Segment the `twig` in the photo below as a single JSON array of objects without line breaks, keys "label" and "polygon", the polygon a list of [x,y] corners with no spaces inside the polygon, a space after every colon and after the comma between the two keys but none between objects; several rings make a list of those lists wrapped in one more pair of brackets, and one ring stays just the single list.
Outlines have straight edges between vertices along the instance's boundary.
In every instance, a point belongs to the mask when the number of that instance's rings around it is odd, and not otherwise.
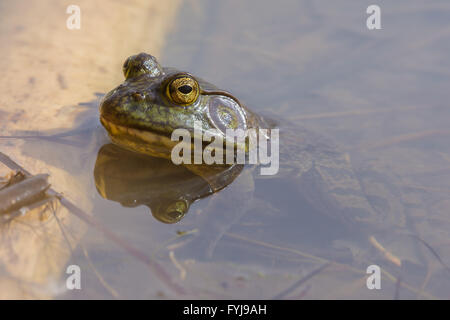
[{"label": "twig", "polygon": [[425,246],[432,254],[444,268],[446,270],[449,272],[450,272],[450,267],[445,263],[437,252],[424,240],[418,236],[413,234],[412,233],[411,237],[415,238]]},{"label": "twig", "polygon": [[51,202],[57,198],[53,196],[51,197],[47,197],[42,200],[33,203],[11,212],[5,213],[0,214],[0,224],[4,224],[10,222],[14,219],[27,213],[30,211],[40,207]]},{"label": "twig", "polygon": [[277,300],[282,299],[299,287],[307,281],[309,280],[321,272],[326,268],[332,264],[332,262],[328,262],[324,264],[322,264],[322,265],[311,272],[297,281],[292,285],[275,296],[271,299]]}]

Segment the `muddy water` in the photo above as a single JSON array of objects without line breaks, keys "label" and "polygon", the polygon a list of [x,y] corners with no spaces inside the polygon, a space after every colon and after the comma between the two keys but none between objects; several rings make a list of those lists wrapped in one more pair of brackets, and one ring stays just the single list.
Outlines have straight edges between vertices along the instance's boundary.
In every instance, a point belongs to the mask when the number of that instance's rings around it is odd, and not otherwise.
[{"label": "muddy water", "polygon": [[[54,126],[38,133],[54,136],[49,139],[21,139],[21,153],[42,163],[41,171],[50,166],[69,172],[68,186],[76,182],[91,205],[83,210],[95,217],[98,227],[87,226],[87,232],[73,248],[66,264],[78,264],[82,271],[82,290],[62,291],[61,298],[162,298],[173,297],[208,298],[401,298],[449,298],[450,233],[450,162],[448,93],[449,77],[448,47],[450,6],[441,0],[428,5],[416,0],[403,4],[380,0],[382,30],[367,30],[366,23],[368,1],[357,4],[351,1],[322,4],[312,1],[284,1],[280,3],[265,1],[228,2],[187,1],[179,9],[163,49],[155,52],[162,64],[189,71],[233,93],[254,111],[275,116],[280,124],[288,120],[298,128],[304,128],[334,140],[340,151],[345,152],[359,178],[371,178],[384,193],[371,201],[380,210],[387,210],[386,203],[395,203],[393,217],[400,213],[406,218],[402,228],[395,228],[389,218],[380,233],[345,228],[336,221],[320,215],[314,205],[297,192],[296,182],[283,177],[268,179],[242,172],[226,189],[210,197],[204,184],[189,172],[173,168],[158,161],[147,162],[109,146],[107,138],[97,122],[97,105],[101,94],[118,84],[116,79],[89,98],[75,99],[74,104],[83,107],[69,129]],[[151,205],[180,190],[206,196],[192,204],[187,215],[177,224],[165,224],[155,217],[156,208]],[[366,268],[374,264],[381,267],[381,290],[368,290],[366,286]],[[36,135],[21,123],[6,133]],[[99,225],[123,239],[119,243],[98,230]],[[164,272],[148,266],[147,257],[158,263]],[[66,275],[58,273],[56,284],[63,286]],[[13,148],[15,139],[0,142]],[[120,76],[120,67],[116,68],[109,73]],[[66,225],[66,234],[75,233]]]}]

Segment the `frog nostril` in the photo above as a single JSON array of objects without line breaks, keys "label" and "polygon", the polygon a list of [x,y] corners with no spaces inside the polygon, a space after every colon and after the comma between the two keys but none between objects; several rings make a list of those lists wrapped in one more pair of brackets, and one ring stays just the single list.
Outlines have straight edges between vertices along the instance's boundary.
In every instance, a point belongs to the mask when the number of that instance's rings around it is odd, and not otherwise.
[{"label": "frog nostril", "polygon": [[133,92],[131,95],[135,101],[140,101],[145,100],[146,96],[144,93],[138,92]]},{"label": "frog nostril", "polygon": [[179,91],[184,94],[187,94],[191,92],[192,91],[192,87],[189,85],[185,85],[178,87],[178,91]]}]

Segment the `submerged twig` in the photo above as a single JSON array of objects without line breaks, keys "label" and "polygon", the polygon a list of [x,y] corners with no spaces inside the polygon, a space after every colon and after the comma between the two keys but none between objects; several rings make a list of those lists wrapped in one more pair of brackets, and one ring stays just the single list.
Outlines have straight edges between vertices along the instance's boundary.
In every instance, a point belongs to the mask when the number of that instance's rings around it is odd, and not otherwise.
[{"label": "submerged twig", "polygon": [[40,174],[33,176],[16,183],[4,189],[0,190],[0,214],[10,211],[19,209],[43,197],[45,192],[50,186],[47,180],[49,176],[46,174]]},{"label": "submerged twig", "polygon": [[444,268],[446,270],[449,272],[450,272],[450,267],[444,262],[440,256],[431,245],[430,246],[427,242],[417,235],[412,234],[411,237],[415,238],[425,246],[432,254]]},{"label": "submerged twig", "polygon": [[0,224],[8,223],[14,219],[27,213],[30,211],[40,207],[46,204],[50,203],[56,199],[56,197],[52,196],[50,197],[46,197],[42,200],[34,202],[33,203],[26,206],[21,207],[20,209],[16,210],[6,213],[0,214]]},{"label": "submerged twig", "polygon": [[20,139],[25,140],[38,139],[51,142],[54,143],[58,143],[75,147],[79,147],[83,146],[79,143],[65,139],[59,137],[55,135],[56,136],[33,136],[19,135],[15,136],[14,135],[10,136],[0,136],[0,139]]},{"label": "submerged twig", "polygon": [[[6,178],[7,182],[1,187],[0,186],[0,190],[2,190],[14,184],[24,180],[26,178],[23,172],[19,171],[15,172],[15,173],[13,172],[11,173],[9,178]],[[5,178],[1,178],[4,180],[5,180]]]},{"label": "submerged twig", "polygon": [[292,285],[275,296],[271,299],[277,300],[285,298],[285,297],[306,282],[321,272],[326,268],[332,264],[332,262],[328,262],[324,264],[322,264],[322,265],[311,272],[297,281]]}]

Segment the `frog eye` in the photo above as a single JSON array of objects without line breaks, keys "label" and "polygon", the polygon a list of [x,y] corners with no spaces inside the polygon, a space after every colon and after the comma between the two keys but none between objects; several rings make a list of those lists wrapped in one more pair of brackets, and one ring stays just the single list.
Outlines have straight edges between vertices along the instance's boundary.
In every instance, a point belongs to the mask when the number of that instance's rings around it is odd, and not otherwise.
[{"label": "frog eye", "polygon": [[189,105],[196,101],[199,95],[199,87],[197,81],[191,77],[186,75],[183,75],[172,80],[167,86],[167,95],[174,103],[179,104],[184,106]]}]

